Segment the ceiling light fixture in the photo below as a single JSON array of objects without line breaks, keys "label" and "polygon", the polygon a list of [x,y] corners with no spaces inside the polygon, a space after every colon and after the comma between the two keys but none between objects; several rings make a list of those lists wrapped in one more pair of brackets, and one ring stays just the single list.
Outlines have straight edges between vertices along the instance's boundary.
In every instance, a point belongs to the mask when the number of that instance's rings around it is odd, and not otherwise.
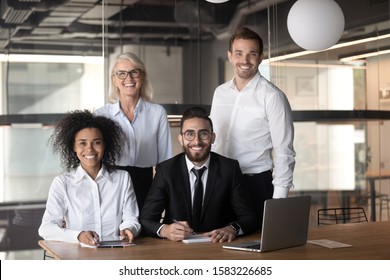
[{"label": "ceiling light fixture", "polygon": [[387,50],[382,50],[369,52],[360,54],[357,54],[345,57],[340,58],[340,61],[343,62],[347,62],[356,60],[363,59],[370,57],[378,56],[381,55],[388,54],[390,53],[390,49],[385,49]]},{"label": "ceiling light fixture", "polygon": [[79,63],[100,64],[104,64],[104,58],[96,56],[76,56],[54,55],[36,55],[14,54],[0,54],[0,62],[4,62],[8,61],[11,62],[28,62],[51,63]]},{"label": "ceiling light fixture", "polygon": [[223,3],[228,1],[230,0],[205,0],[208,2],[219,4],[217,3]]},{"label": "ceiling light fixture", "polygon": [[[340,43],[333,46],[325,50],[324,51],[342,48],[354,45],[366,43],[374,41],[377,41],[385,39],[390,38],[390,34],[383,34],[385,35],[374,36],[366,38],[355,40],[353,41]],[[313,53],[317,53],[322,51],[302,51],[298,52],[289,54],[272,57],[269,59],[265,59],[264,58],[263,63],[267,63],[285,60],[292,58],[308,55]]]},{"label": "ceiling light fixture", "polygon": [[338,42],[344,30],[345,22],[343,13],[339,5],[334,0],[299,0],[294,3],[289,12],[287,20],[288,31],[295,43],[304,49],[311,51],[317,51],[327,49]]}]

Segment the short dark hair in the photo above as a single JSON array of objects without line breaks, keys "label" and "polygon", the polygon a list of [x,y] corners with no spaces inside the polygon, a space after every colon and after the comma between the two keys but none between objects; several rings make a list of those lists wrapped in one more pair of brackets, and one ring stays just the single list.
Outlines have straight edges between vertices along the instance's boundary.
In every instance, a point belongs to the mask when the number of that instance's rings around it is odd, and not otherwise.
[{"label": "short dark hair", "polygon": [[213,132],[213,125],[212,121],[206,111],[206,110],[201,107],[192,107],[188,109],[183,113],[180,123],[180,131],[182,131],[182,128],[185,121],[189,119],[196,118],[201,118],[209,122],[211,128],[211,132]]},{"label": "short dark hair", "polygon": [[229,43],[229,49],[230,53],[232,51],[232,47],[234,40],[239,39],[243,39],[254,40],[258,42],[259,48],[259,54],[262,54],[263,52],[263,41],[261,37],[255,32],[247,27],[244,26],[236,30],[231,37]]},{"label": "short dark hair", "polygon": [[108,170],[115,162],[115,160],[119,158],[122,150],[123,142],[123,132],[119,124],[112,120],[106,117],[95,115],[87,110],[76,110],[67,114],[56,126],[49,140],[51,143],[54,152],[60,155],[61,163],[62,167],[67,171],[78,166],[80,162],[74,150],[75,135],[84,128],[98,128],[102,134],[104,143],[104,152],[102,162]]}]

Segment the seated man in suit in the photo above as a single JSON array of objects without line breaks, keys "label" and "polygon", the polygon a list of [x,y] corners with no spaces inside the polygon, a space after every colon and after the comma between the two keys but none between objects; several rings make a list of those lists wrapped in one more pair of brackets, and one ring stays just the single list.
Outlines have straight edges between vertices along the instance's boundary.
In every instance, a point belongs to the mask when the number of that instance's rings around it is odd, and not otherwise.
[{"label": "seated man in suit", "polygon": [[[156,172],[153,182],[140,215],[140,222],[145,235],[164,238],[174,241],[179,241],[196,232],[210,237],[212,242],[233,241],[237,235],[247,234],[256,230],[256,220],[255,215],[249,207],[238,161],[224,157],[210,151],[216,136],[213,131],[212,121],[208,116],[206,111],[199,107],[193,107],[184,112],[180,124],[181,132],[177,137],[184,151],[170,159],[157,165]],[[161,223],[161,218],[164,211],[164,217]],[[198,175],[199,170],[204,170]]]}]

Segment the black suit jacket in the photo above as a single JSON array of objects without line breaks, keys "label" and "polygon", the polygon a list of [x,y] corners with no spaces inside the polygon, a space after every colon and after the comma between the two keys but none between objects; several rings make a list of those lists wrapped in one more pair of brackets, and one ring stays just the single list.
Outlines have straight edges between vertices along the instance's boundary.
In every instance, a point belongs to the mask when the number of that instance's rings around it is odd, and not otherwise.
[{"label": "black suit jacket", "polygon": [[[245,234],[252,232],[256,229],[256,222],[255,215],[248,206],[247,193],[243,184],[241,172],[238,161],[224,157],[215,153],[211,152],[206,190],[204,196],[204,200],[201,217],[201,232],[205,232],[226,226],[233,222],[237,222]],[[191,227],[191,195],[188,171],[185,159],[185,154],[182,153],[156,166],[156,173],[152,185],[140,214],[140,222],[142,226],[143,233],[150,236],[158,236],[157,232],[162,224],[171,224],[174,220],[183,221],[188,221]],[[165,210],[163,222],[161,219],[164,210]]]}]

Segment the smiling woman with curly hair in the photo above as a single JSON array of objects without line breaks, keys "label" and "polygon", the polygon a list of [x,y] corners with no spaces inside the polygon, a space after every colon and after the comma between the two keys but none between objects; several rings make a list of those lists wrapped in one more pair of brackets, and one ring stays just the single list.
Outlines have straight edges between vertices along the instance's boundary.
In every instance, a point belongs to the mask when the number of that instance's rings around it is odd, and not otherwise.
[{"label": "smiling woman with curly hair", "polygon": [[105,147],[102,162],[108,170],[113,163],[114,165],[115,160],[119,159],[122,149],[123,137],[123,132],[120,126],[114,121],[105,117],[100,116],[96,116],[92,113],[86,110],[82,111],[76,110],[60,121],[56,127],[50,139],[53,147],[53,151],[59,154],[61,158],[61,164],[66,171],[68,171],[76,167],[81,163],[74,150],[75,135],[81,130],[85,128],[96,128],[100,130],[104,139]]},{"label": "smiling woman with curly hair", "polygon": [[127,172],[110,168],[120,154],[123,137],[123,133],[119,125],[111,119],[101,116],[97,116],[86,110],[82,111],[77,110],[70,113],[61,120],[56,127],[50,139],[54,151],[60,155],[65,172],[54,179],[49,192],[46,208],[39,231],[40,236],[48,240],[57,240],[69,242],[80,242],[90,245],[96,245],[103,236],[113,238],[120,235],[132,243],[140,231],[140,225],[138,221],[139,212],[132,182]]}]

